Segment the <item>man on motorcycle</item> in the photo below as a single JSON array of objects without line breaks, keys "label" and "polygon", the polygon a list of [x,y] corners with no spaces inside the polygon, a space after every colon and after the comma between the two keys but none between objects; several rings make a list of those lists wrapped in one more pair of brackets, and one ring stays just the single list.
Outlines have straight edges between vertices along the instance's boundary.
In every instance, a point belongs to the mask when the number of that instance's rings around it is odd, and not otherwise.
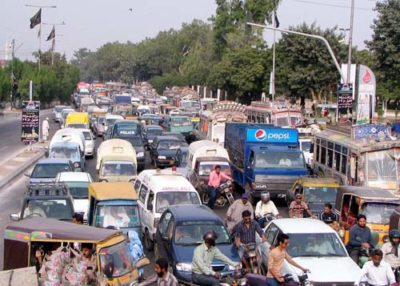
[{"label": "man on motorcycle", "polygon": [[215,203],[216,200],[218,195],[217,190],[218,188],[224,180],[229,180],[233,181],[231,177],[221,172],[221,167],[220,165],[216,165],[214,169],[215,170],[211,172],[209,176],[208,187],[209,200],[207,204],[209,208],[214,209]]},{"label": "man on motorcycle", "polygon": [[389,232],[389,241],[384,244],[383,244],[382,248],[383,256],[383,260],[388,263],[389,263],[392,268],[392,269],[396,269],[400,267],[400,256],[399,258],[400,250],[400,233],[399,231],[394,229]]},{"label": "man on motorcycle", "polygon": [[248,258],[245,252],[242,244],[246,245],[247,244],[256,243],[256,232],[261,237],[263,242],[266,241],[265,235],[260,226],[256,221],[251,219],[251,211],[245,210],[242,214],[243,221],[236,225],[233,232],[235,237],[235,244],[239,251],[239,255],[242,261],[245,266],[247,273],[250,269],[250,266],[248,262]]},{"label": "man on motorcycle", "polygon": [[270,201],[270,196],[269,192],[262,192],[261,195],[261,200],[257,203],[255,211],[255,217],[259,224],[262,229],[264,227],[266,222],[267,222],[267,217],[265,217],[269,214],[273,215],[274,217],[278,217],[279,215],[278,209],[276,207],[273,201],[271,199]]},{"label": "man on motorcycle", "polygon": [[372,239],[371,230],[366,225],[366,215],[360,214],[357,218],[357,224],[353,225],[353,226],[350,230],[350,237],[347,246],[349,254],[354,261],[358,264],[359,262],[360,251],[364,249],[364,250],[368,250],[374,247]]},{"label": "man on motorcycle", "polygon": [[251,212],[252,215],[254,212],[253,207],[249,201],[248,200],[248,193],[243,193],[241,199],[238,199],[228,208],[227,213],[227,217],[226,222],[229,233],[231,234],[234,228],[238,223],[242,221],[242,215],[243,211],[247,210]]},{"label": "man on motorcycle", "polygon": [[371,261],[366,262],[361,270],[361,274],[358,280],[355,284],[358,285],[362,282],[367,282],[367,285],[392,285],[392,284],[396,285],[396,282],[394,274],[389,264],[383,261],[382,262],[383,252],[379,249],[375,249],[371,251]]},{"label": "man on motorcycle", "polygon": [[277,286],[281,285],[281,283],[285,282],[282,271],[284,264],[284,260],[286,259],[288,263],[300,269],[304,272],[308,272],[308,269],[304,268],[294,261],[290,255],[286,251],[289,244],[289,236],[282,233],[278,235],[277,240],[278,246],[271,250],[269,254],[268,261],[268,266],[267,281],[269,286]]},{"label": "man on motorcycle", "polygon": [[195,249],[192,264],[192,280],[194,284],[205,286],[219,286],[219,278],[221,277],[221,273],[213,271],[211,265],[214,259],[218,259],[227,264],[239,268],[239,264],[232,261],[227,257],[215,246],[217,237],[217,234],[213,231],[209,231],[203,236],[204,242]]}]

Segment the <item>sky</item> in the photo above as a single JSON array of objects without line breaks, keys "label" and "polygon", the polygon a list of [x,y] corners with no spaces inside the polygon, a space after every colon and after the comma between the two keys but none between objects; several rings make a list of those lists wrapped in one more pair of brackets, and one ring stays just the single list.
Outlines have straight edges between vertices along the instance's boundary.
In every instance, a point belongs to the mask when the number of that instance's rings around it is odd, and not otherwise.
[{"label": "sky", "polygon": [[[66,54],[69,59],[75,50],[85,47],[94,51],[105,43],[117,41],[122,42],[130,41],[136,43],[148,37],[155,37],[158,32],[172,28],[177,29],[184,23],[190,22],[194,19],[208,20],[215,12],[216,7],[215,0],[70,0],[0,0],[0,59],[4,58],[6,43],[15,38],[16,57],[23,59],[32,59],[32,52],[39,50],[38,26],[31,30],[29,26],[29,20],[40,8],[28,7],[25,5],[52,6],[56,4],[57,8],[44,8],[42,12],[42,50],[48,50],[51,46],[51,41],[46,43],[46,39],[52,28],[50,24],[65,22],[65,25],[56,26],[56,51]],[[351,0],[282,0],[277,12],[281,28],[298,25],[304,22],[310,24],[314,22],[323,28],[331,28],[335,26],[346,29],[349,25]],[[361,48],[365,47],[364,41],[371,39],[372,31],[370,27],[376,15],[373,9],[377,0],[355,0],[355,14],[353,44]],[[263,34],[269,45],[272,40],[272,31]]]}]

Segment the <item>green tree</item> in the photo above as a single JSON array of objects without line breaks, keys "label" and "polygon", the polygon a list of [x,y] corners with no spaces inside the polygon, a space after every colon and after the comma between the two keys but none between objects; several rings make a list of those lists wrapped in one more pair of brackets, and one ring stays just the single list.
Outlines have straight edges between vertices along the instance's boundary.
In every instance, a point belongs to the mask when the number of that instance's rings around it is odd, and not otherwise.
[{"label": "green tree", "polygon": [[400,69],[400,1],[396,0],[384,0],[376,3],[377,18],[374,20],[374,24],[372,25],[373,33],[372,40],[367,42],[367,45],[371,51],[375,60],[375,68],[377,72],[378,82],[378,94],[384,97],[398,100],[400,97],[400,79],[399,75]]}]

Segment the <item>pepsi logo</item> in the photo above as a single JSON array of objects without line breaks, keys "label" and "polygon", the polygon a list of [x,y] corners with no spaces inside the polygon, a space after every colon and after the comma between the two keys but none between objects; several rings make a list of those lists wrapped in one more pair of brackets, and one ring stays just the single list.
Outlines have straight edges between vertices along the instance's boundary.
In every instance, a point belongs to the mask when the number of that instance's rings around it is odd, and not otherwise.
[{"label": "pepsi logo", "polygon": [[266,134],[265,130],[261,129],[257,129],[259,130],[256,130],[255,135],[256,140],[261,141],[265,140],[266,138]]}]

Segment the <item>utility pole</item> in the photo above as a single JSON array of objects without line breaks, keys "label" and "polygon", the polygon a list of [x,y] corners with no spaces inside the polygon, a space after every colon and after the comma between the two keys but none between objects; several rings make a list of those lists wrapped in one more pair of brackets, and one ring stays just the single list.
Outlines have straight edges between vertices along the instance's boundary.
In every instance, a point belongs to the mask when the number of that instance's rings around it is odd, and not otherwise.
[{"label": "utility pole", "polygon": [[12,51],[11,58],[11,96],[10,94],[11,100],[11,110],[14,106],[14,93],[13,93],[15,81],[14,70],[14,66],[15,48],[15,39],[12,39],[11,46]]},{"label": "utility pole", "polygon": [[351,0],[351,5],[350,24],[349,31],[348,56],[347,75],[345,83],[348,84],[350,83],[351,70],[352,58],[352,44],[353,30],[354,18],[355,4],[355,0]]}]

